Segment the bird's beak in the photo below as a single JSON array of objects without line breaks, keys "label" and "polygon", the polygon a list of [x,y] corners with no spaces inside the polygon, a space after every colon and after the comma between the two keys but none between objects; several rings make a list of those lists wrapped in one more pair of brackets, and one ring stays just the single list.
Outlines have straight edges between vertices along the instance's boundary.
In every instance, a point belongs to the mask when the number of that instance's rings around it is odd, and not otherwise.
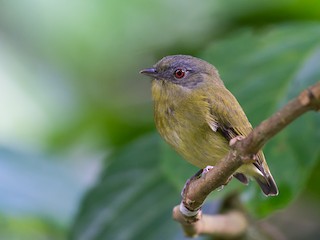
[{"label": "bird's beak", "polygon": [[151,77],[156,77],[158,74],[157,70],[154,68],[148,68],[141,70],[140,73]]}]

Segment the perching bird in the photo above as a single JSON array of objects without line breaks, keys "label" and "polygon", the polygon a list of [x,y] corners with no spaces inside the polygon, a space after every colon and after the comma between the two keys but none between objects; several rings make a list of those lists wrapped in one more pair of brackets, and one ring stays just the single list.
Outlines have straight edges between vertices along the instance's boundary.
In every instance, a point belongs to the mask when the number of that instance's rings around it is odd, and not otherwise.
[{"label": "perching bird", "polygon": [[[183,158],[199,168],[204,168],[209,165],[215,165],[230,151],[229,141],[236,136],[246,136],[252,131],[252,127],[240,105],[236,99],[224,85],[215,67],[207,62],[203,60],[190,56],[182,55],[166,56],[152,67],[139,72],[153,78],[152,85],[152,94],[154,102],[154,116],[156,126],[160,134]],[[265,195],[278,195],[278,190],[276,184],[270,172],[262,151],[257,152],[257,162],[242,165],[233,176],[242,182],[248,184],[248,177],[254,178],[260,186]]]}]

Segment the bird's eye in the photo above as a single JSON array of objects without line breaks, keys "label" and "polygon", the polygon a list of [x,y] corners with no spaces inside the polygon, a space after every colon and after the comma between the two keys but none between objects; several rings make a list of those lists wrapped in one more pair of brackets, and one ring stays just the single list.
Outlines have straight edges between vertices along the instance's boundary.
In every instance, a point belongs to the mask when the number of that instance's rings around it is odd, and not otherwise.
[{"label": "bird's eye", "polygon": [[186,72],[184,69],[177,69],[176,71],[175,69],[174,76],[175,78],[180,79],[184,77]]}]

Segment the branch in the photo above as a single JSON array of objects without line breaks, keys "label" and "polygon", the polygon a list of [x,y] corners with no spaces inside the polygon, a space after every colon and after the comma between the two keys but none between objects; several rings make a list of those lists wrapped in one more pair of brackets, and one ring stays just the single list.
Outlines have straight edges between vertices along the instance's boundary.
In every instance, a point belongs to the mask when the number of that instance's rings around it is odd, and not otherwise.
[{"label": "branch", "polygon": [[[201,234],[208,234],[206,230],[209,227],[214,230],[209,233],[211,235],[221,235],[221,231],[216,229],[215,226],[220,220],[218,219],[214,220],[214,225],[212,221],[212,215],[210,219],[205,215],[201,215],[200,209],[205,199],[211,192],[219,187],[228,183],[230,177],[241,165],[249,162],[249,159],[252,159],[252,155],[257,153],[264,145],[271,138],[278,133],[294,120],[308,111],[313,110],[320,111],[320,82],[317,82],[316,84],[301,92],[299,96],[292,100],[280,110],[259,125],[244,139],[236,142],[232,145],[228,154],[212,169],[203,177],[191,179],[184,190],[180,206],[175,206],[173,213],[173,218],[181,223],[187,236],[195,236]],[[236,219],[235,215],[225,215],[224,221],[228,221],[231,225]],[[224,229],[225,236],[229,236],[230,230]],[[238,229],[239,236],[243,233],[242,229]]]}]

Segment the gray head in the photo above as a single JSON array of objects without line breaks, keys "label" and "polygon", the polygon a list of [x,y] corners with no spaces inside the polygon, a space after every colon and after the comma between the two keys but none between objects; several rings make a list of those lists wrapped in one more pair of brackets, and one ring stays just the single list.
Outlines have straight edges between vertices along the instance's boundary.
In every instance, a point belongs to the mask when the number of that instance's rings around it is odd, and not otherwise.
[{"label": "gray head", "polygon": [[163,58],[151,68],[144,69],[139,73],[141,73],[154,78],[156,80],[168,81],[188,88],[194,88],[201,83],[206,79],[217,79],[221,81],[219,77],[218,73],[214,66],[203,60],[191,56],[183,55],[171,55]]}]

